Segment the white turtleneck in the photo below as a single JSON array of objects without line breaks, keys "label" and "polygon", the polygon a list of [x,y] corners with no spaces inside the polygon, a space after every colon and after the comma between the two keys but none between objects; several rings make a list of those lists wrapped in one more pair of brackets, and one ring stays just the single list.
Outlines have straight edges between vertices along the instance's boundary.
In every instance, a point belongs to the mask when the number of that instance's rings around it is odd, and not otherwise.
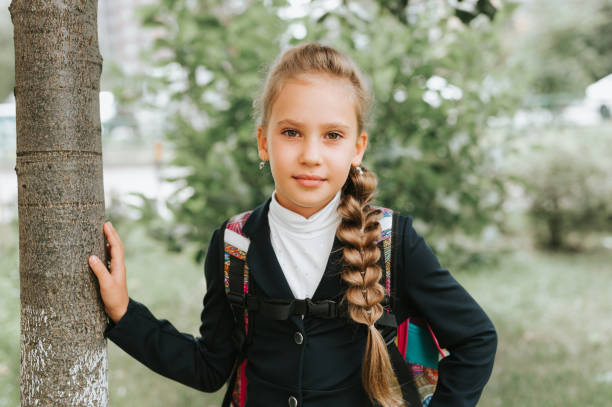
[{"label": "white turtleneck", "polygon": [[340,190],[326,206],[308,218],[294,212],[280,205],[276,199],[274,190],[269,208],[268,217],[270,229],[271,244],[290,288],[296,299],[312,298],[323,275],[333,244],[336,231],[341,219],[337,211],[340,200]]}]

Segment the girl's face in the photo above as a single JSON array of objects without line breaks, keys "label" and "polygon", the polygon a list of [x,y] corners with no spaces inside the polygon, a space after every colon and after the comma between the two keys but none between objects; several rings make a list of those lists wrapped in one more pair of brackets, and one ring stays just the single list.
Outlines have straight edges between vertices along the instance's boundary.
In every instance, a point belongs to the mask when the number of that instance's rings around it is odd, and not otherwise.
[{"label": "girl's face", "polygon": [[323,74],[304,74],[285,83],[272,106],[267,129],[260,125],[257,133],[259,156],[264,161],[269,160],[276,191],[276,199],[282,206],[307,218],[327,205],[345,183],[351,166],[360,164],[367,145],[368,136],[366,132],[358,133],[352,84],[347,80]]}]

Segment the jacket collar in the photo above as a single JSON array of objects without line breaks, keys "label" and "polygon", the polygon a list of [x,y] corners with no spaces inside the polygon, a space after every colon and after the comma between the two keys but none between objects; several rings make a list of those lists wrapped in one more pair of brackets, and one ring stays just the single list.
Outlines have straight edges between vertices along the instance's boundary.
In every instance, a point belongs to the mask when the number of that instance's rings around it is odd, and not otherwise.
[{"label": "jacket collar", "polygon": [[[268,219],[268,214],[271,198],[268,198],[264,203],[254,209],[242,228],[243,233],[249,237],[250,244],[247,256],[247,260],[252,278],[269,298],[293,299],[294,297],[275,254],[271,243]],[[313,296],[313,300],[334,298],[338,295],[342,287],[342,281],[340,277],[340,263],[342,259],[342,245],[335,236],[331,253],[322,278]]]}]

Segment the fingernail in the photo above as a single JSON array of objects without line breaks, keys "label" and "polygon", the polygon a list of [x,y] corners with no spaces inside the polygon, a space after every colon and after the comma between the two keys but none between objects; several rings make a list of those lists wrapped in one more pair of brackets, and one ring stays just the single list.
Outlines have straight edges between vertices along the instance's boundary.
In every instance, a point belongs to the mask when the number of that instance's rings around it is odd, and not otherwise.
[{"label": "fingernail", "polygon": [[90,261],[95,264],[99,262],[99,260],[95,255],[91,255],[93,256],[90,256]]}]

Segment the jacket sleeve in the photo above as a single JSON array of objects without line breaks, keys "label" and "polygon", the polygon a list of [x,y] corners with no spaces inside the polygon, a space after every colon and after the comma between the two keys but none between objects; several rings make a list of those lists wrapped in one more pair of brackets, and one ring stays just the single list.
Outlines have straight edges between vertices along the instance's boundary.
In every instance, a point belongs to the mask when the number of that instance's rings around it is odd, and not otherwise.
[{"label": "jacket sleeve", "polygon": [[200,337],[196,338],[189,334],[178,332],[174,326],[166,320],[157,318],[142,304],[130,298],[127,312],[117,324],[110,323],[104,335],[133,357],[157,373],[191,387],[208,392],[212,392],[220,389],[230,375],[237,354],[232,341],[234,325],[232,312],[224,290],[220,241],[223,237],[221,230],[215,230],[206,256],[205,271],[207,290],[203,302],[204,307],[201,316]]},{"label": "jacket sleeve", "polygon": [[497,335],[493,323],[477,303],[446,269],[441,267],[436,257],[420,235],[413,229],[411,217],[402,217],[398,223],[400,243],[398,247],[401,251],[397,258],[399,265],[396,275],[396,301],[395,310],[398,321],[404,321],[411,313],[417,313],[428,321],[441,346],[450,351],[450,355],[441,360],[439,365],[437,386],[429,407],[467,407],[476,405],[483,389],[491,374],[497,346]]}]

